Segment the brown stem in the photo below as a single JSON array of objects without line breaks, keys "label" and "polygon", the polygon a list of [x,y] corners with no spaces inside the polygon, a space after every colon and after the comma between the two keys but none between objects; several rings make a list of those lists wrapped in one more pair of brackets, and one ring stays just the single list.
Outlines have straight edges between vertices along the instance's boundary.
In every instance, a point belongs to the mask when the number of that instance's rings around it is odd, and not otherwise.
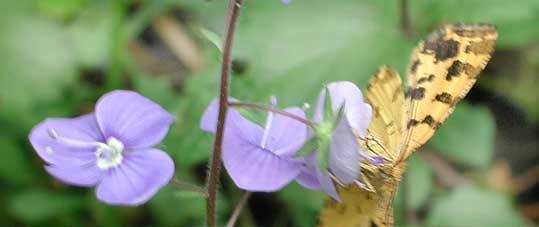
[{"label": "brown stem", "polygon": [[237,204],[234,210],[232,215],[229,220],[226,226],[227,227],[232,227],[234,226],[246,203],[251,194],[250,192],[246,191],[245,191],[240,199]]},{"label": "brown stem", "polygon": [[316,124],[315,123],[309,120],[304,118],[285,111],[279,109],[271,106],[267,106],[255,103],[239,102],[229,102],[230,107],[231,106],[244,107],[262,110],[271,112],[279,114],[290,118],[298,121],[308,126],[312,127]]},{"label": "brown stem", "polygon": [[170,184],[180,187],[184,189],[200,193],[205,197],[209,196],[208,195],[208,192],[204,188],[188,183],[187,183],[175,178],[173,178],[172,180],[171,178]]},{"label": "brown stem", "polygon": [[401,29],[406,38],[411,38],[413,35],[413,30],[410,16],[409,11],[409,1],[407,0],[400,0],[400,7],[401,25]]},{"label": "brown stem", "polygon": [[220,176],[221,162],[221,158],[224,128],[228,106],[228,102],[229,84],[231,68],[231,53],[234,36],[234,34],[243,0],[229,0],[229,6],[227,10],[225,22],[225,38],[223,48],[222,66],[220,82],[219,108],[216,135],[214,143],[212,156],[206,184],[208,191],[206,215],[207,215],[207,223],[208,227],[215,227],[217,222],[216,211],[216,202],[219,174]]},{"label": "brown stem", "polygon": [[471,180],[464,177],[449,163],[441,157],[435,152],[431,150],[427,149],[422,149],[421,153],[426,160],[428,164],[433,170],[436,177],[441,185],[447,188],[454,188],[458,186],[463,185],[472,184]]}]

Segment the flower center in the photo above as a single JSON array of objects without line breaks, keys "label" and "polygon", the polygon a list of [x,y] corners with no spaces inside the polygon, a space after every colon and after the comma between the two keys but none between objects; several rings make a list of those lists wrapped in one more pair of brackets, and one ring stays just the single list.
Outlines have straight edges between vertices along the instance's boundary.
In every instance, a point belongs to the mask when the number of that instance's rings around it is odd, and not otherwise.
[{"label": "flower center", "polygon": [[[95,154],[97,161],[96,163],[99,169],[105,170],[109,169],[118,165],[122,162],[123,158],[122,153],[124,149],[124,144],[120,141],[113,137],[109,137],[106,144],[101,142],[85,141],[60,136],[54,128],[49,128],[47,132],[51,138],[55,140],[59,143],[72,147],[80,148],[91,149],[95,148]],[[45,149],[47,153],[56,153],[67,156],[76,157],[80,157],[85,156],[74,152],[67,152],[59,150],[56,150],[49,146],[48,145]]]},{"label": "flower center", "polygon": [[123,158],[122,153],[124,149],[124,146],[122,142],[113,137],[107,138],[107,144],[100,144],[97,148],[95,152],[97,159],[97,165],[100,169],[105,170],[114,167],[118,165],[122,162]]}]

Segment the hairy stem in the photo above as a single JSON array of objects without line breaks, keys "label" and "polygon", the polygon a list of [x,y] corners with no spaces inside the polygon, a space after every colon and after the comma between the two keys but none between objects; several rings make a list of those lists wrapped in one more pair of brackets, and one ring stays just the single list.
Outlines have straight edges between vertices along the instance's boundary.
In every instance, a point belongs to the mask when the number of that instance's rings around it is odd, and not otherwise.
[{"label": "hairy stem", "polygon": [[219,105],[218,120],[215,140],[206,184],[208,192],[206,214],[208,227],[215,227],[217,222],[216,211],[216,202],[219,174],[220,176],[222,147],[225,121],[228,108],[229,84],[231,69],[231,53],[234,36],[234,34],[243,0],[229,0],[228,6],[225,19],[225,38],[223,47],[222,66],[220,84]]},{"label": "hairy stem", "polygon": [[200,193],[205,197],[209,196],[208,195],[208,192],[204,188],[188,183],[187,183],[175,178],[173,178],[172,180],[171,178],[170,184],[172,184],[181,188],[192,191]]},{"label": "hairy stem", "polygon": [[227,227],[233,227],[235,224],[248,199],[249,198],[251,193],[247,191],[245,191],[238,202],[234,210],[232,215],[229,220],[226,226]]},{"label": "hairy stem", "polygon": [[231,106],[244,107],[262,110],[271,112],[285,116],[298,121],[308,126],[313,127],[314,127],[315,123],[314,122],[304,118],[285,111],[274,107],[272,106],[267,106],[255,103],[241,102],[230,102],[229,105]]}]

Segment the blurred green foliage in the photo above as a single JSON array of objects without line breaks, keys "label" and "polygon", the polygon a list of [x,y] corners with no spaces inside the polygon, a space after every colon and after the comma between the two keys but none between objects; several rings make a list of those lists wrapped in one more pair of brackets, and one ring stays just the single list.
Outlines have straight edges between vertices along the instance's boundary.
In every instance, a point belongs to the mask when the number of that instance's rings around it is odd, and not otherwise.
[{"label": "blurred green foliage", "polygon": [[[92,110],[93,103],[102,94],[113,89],[127,88],[136,90],[159,103],[176,116],[176,121],[161,147],[175,157],[178,177],[201,185],[213,137],[198,129],[199,118],[205,107],[217,94],[220,60],[220,51],[214,44],[222,32],[225,1],[179,0],[145,1],[29,0],[25,1],[0,1],[0,144],[2,155],[0,162],[0,225],[63,226],[203,226],[205,205],[203,199],[169,186],[160,191],[148,204],[137,208],[111,207],[97,202],[91,189],[81,189],[61,184],[45,173],[42,162],[31,149],[26,137],[31,127],[47,117],[72,117]],[[234,71],[232,79],[232,93],[234,97],[253,102],[267,102],[269,95],[278,95],[280,108],[312,101],[326,82],[348,79],[365,88],[371,76],[382,63],[392,66],[404,75],[410,52],[420,38],[438,25],[450,22],[485,22],[497,24],[500,33],[497,51],[507,50],[524,52],[520,71],[503,62],[493,66],[517,75],[521,89],[509,89],[513,84],[511,77],[499,79],[488,77],[495,73],[486,71],[478,86],[515,101],[533,122],[539,120],[535,87],[539,71],[537,54],[530,54],[525,49],[537,49],[539,37],[539,2],[535,0],[504,1],[410,0],[411,18],[416,32],[411,41],[405,38],[399,28],[399,3],[392,0],[346,0],[329,2],[322,0],[295,0],[288,6],[277,0],[254,1],[248,0],[243,7],[233,53],[236,63],[242,62],[242,69]],[[461,226],[472,223],[476,226],[525,226],[525,222],[514,209],[511,196],[495,192],[478,184],[448,191],[437,186],[431,166],[420,156],[412,158],[407,176],[411,190],[396,200],[396,213],[402,213],[397,201],[407,200],[410,209],[426,209],[425,224],[431,226]],[[466,168],[483,174],[490,167],[493,156],[496,125],[492,114],[486,107],[463,102],[428,145],[441,155]],[[155,35],[152,22],[158,15],[176,15],[202,51],[207,66],[199,71],[180,70],[164,73],[147,70],[131,51],[132,43],[144,43],[146,32]],[[323,194],[307,190],[294,183],[269,198],[274,203],[252,204],[239,223],[246,226],[313,226],[316,222],[316,214],[323,204]],[[224,180],[219,203],[220,223],[225,222],[239,196],[239,192],[230,181]],[[281,209],[274,216],[271,209]]]}]

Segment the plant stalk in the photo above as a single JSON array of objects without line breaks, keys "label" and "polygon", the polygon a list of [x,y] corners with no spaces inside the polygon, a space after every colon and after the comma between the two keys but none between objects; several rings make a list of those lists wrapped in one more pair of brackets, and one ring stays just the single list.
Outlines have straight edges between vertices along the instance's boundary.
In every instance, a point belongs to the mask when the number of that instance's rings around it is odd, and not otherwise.
[{"label": "plant stalk", "polygon": [[243,0],[229,0],[229,2],[225,18],[225,38],[223,48],[221,75],[220,82],[219,105],[218,120],[215,140],[206,184],[208,192],[206,214],[208,227],[214,227],[217,225],[216,206],[217,192],[221,166],[221,158],[223,139],[224,129],[228,107],[229,85],[231,69],[231,54],[235,31],[239,15]]}]

